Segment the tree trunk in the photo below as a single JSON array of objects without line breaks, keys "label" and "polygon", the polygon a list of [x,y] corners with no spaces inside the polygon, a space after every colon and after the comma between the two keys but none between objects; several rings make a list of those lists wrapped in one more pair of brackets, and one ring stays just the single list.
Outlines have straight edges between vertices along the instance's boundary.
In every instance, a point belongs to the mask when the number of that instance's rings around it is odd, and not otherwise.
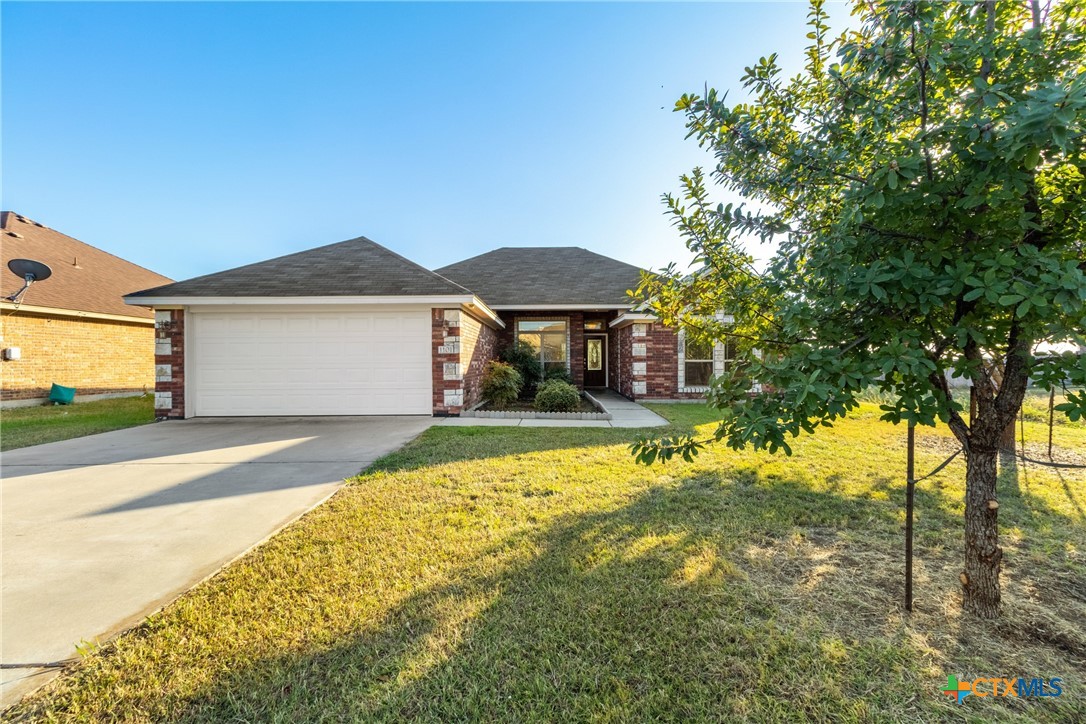
[{"label": "tree trunk", "polygon": [[965,569],[961,576],[963,591],[963,606],[965,610],[981,618],[994,618],[999,615],[1000,601],[1000,588],[999,579],[1002,551],[998,544],[998,503],[996,499],[997,469],[997,452],[994,446],[978,449],[975,445],[967,454],[967,475],[965,521]]},{"label": "tree trunk", "polygon": [[1000,449],[1006,451],[1015,452],[1017,444],[1016,433],[1016,421],[1012,419],[1002,433],[1000,444]]}]

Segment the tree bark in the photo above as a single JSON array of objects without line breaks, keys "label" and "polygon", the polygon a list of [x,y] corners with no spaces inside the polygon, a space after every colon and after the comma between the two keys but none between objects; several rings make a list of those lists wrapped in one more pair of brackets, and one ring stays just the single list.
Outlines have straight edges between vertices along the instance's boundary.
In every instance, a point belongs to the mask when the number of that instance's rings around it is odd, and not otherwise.
[{"label": "tree bark", "polygon": [[1016,431],[1016,420],[1012,420],[1004,429],[1001,435],[1000,446],[1001,451],[1015,452],[1017,446]]},{"label": "tree bark", "polygon": [[1002,551],[998,544],[998,503],[996,499],[997,469],[997,451],[995,445],[978,448],[975,443],[967,453],[967,473],[965,523],[965,568],[961,577],[963,589],[963,606],[965,610],[981,618],[996,618],[1000,613],[1000,574]]}]

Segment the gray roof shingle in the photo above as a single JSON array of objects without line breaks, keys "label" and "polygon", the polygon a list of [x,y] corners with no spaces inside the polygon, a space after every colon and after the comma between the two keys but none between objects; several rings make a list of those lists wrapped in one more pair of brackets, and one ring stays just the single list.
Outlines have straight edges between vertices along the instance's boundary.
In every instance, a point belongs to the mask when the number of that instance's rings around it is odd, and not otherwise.
[{"label": "gray roof shingle", "polygon": [[514,305],[530,308],[534,305],[570,304],[587,305],[629,305],[633,303],[626,292],[638,287],[643,269],[578,247],[504,247],[437,269],[436,273],[470,289],[489,305],[505,306]]},{"label": "gray roof shingle", "polygon": [[141,291],[128,295],[128,299],[136,300],[142,297],[219,297],[364,296],[465,295],[469,290],[413,262],[364,237],[353,239],[215,273]]}]

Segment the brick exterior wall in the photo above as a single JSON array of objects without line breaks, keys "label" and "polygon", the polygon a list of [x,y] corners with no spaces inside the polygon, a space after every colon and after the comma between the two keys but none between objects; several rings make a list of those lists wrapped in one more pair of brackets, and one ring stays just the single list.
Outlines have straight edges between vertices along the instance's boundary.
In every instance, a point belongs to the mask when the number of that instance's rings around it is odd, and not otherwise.
[{"label": "brick exterior wall", "polygon": [[39,314],[21,311],[15,313],[5,310],[2,319],[2,348],[21,348],[21,360],[0,361],[0,401],[47,399],[52,383],[76,388],[78,395],[117,394],[142,394],[154,387],[153,327],[150,323],[126,322]]},{"label": "brick exterior wall", "polygon": [[481,400],[481,381],[487,362],[496,358],[499,340],[498,332],[469,315],[461,313],[460,322],[460,369],[462,376],[463,402],[462,408],[470,407]]},{"label": "brick exterior wall", "polygon": [[[612,375],[612,387],[622,394],[634,400],[647,399],[704,399],[704,392],[680,392],[678,386],[678,336],[676,330],[654,323],[646,324],[628,325],[612,332],[612,362],[615,366]],[[637,334],[643,330],[643,335]]]},{"label": "brick exterior wall", "polygon": [[462,379],[460,374],[450,375],[445,371],[455,366],[459,371],[460,357],[460,310],[454,309],[432,308],[431,313],[432,337],[432,370],[433,414],[440,416],[459,414],[463,406],[463,396]]},{"label": "brick exterior wall", "polygon": [[608,330],[607,325],[616,315],[614,311],[597,313],[578,311],[529,310],[503,311],[499,313],[502,320],[506,324],[499,337],[499,349],[512,345],[515,338],[516,319],[564,319],[568,321],[570,371],[573,382],[579,389],[584,389],[585,345],[585,338],[584,324],[586,319],[593,320],[598,319],[604,322],[604,331],[608,332],[609,373],[611,387],[615,386],[616,373],[617,369],[614,365],[612,349],[614,330]]},{"label": "brick exterior wall", "polygon": [[480,399],[481,378],[487,362],[495,358],[499,342],[499,335],[494,329],[484,324],[478,319],[457,309],[433,308],[432,312],[433,388],[433,413],[438,416],[458,415]]},{"label": "brick exterior wall", "polygon": [[610,338],[610,356],[609,363],[612,367],[610,378],[611,382],[611,387],[623,395],[632,399],[634,395],[632,384],[634,380],[632,373],[631,353],[632,335],[632,326],[627,326],[617,329],[611,329]]},{"label": "brick exterior wall", "polygon": [[577,388],[583,390],[584,384],[585,351],[584,336],[584,314],[580,312],[570,312],[569,317],[569,341],[570,371],[573,383]]},{"label": "brick exterior wall", "polygon": [[184,310],[156,310],[155,353],[155,417],[166,418],[181,418],[185,416],[184,369]]}]

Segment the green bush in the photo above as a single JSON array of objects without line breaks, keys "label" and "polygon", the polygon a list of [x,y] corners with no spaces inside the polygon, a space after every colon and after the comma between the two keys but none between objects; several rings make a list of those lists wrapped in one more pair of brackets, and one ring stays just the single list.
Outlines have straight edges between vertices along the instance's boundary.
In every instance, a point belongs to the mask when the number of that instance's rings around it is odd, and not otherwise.
[{"label": "green bush", "polygon": [[490,361],[485,368],[482,379],[481,390],[483,398],[491,404],[499,407],[507,405],[518,399],[523,383],[523,378],[516,368],[511,365],[498,361]]},{"label": "green bush", "polygon": [[521,376],[524,391],[529,394],[533,394],[543,380],[543,368],[539,358],[539,352],[531,346],[522,342],[506,347],[499,352],[499,360],[515,367]]},{"label": "green bush", "polygon": [[543,412],[571,412],[578,409],[580,402],[580,394],[574,386],[560,379],[554,379],[545,382],[540,386],[536,394],[534,404],[536,409]]},{"label": "green bush", "polygon": [[552,367],[544,371],[544,382],[552,380],[560,380],[569,383],[573,381],[569,371],[563,366],[556,367]]}]

